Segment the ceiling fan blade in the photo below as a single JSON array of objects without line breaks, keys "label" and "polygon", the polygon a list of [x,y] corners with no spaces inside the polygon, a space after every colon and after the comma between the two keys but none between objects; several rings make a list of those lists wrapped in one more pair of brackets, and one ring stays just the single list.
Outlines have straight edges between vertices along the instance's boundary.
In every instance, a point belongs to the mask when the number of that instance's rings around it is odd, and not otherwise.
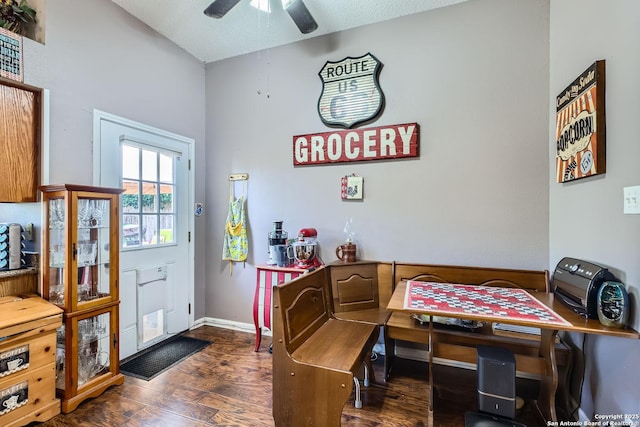
[{"label": "ceiling fan blade", "polygon": [[204,14],[209,17],[216,18],[221,18],[233,8],[237,4],[241,1],[239,0],[215,0],[204,10]]},{"label": "ceiling fan blade", "polygon": [[305,5],[302,0],[292,0],[289,4],[285,9],[291,17],[294,22],[302,33],[305,34],[312,32],[318,28],[318,26],[316,22]]}]

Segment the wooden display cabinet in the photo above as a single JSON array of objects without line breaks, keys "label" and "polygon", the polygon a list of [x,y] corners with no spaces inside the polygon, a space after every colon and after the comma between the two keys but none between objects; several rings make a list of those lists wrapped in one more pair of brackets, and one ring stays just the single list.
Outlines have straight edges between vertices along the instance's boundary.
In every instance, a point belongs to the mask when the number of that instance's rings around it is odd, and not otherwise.
[{"label": "wooden display cabinet", "polygon": [[97,396],[110,386],[123,383],[124,377],[119,371],[118,315],[119,295],[118,285],[119,265],[119,196],[121,189],[64,184],[42,186],[44,208],[42,293],[44,298],[64,309],[63,326],[57,333],[56,382],[57,395],[62,399],[62,412],[72,412],[85,399]]}]

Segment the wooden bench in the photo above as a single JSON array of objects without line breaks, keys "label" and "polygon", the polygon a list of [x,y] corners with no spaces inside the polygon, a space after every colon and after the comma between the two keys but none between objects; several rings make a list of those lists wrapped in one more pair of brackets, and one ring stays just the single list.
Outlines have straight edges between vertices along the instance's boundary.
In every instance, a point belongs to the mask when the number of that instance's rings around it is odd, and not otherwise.
[{"label": "wooden bench", "polygon": [[368,323],[335,319],[330,310],[331,295],[328,268],[319,268],[292,281],[273,288],[274,301],[273,352],[273,415],[276,426],[286,427],[295,426],[340,426],[342,409],[356,386],[356,407],[360,403],[358,374],[364,364],[366,373],[373,375],[370,362],[372,348],[378,337],[378,326]]},{"label": "wooden bench", "polygon": [[[396,354],[396,342],[401,341],[422,344],[425,349],[429,339],[428,326],[411,317],[409,313],[390,313],[386,308],[397,283],[403,280],[414,280],[522,288],[532,292],[550,292],[548,271],[521,270],[444,265],[416,264],[393,262],[360,261],[355,263],[334,262],[328,266],[331,285],[331,295],[332,309],[336,318],[368,322],[384,328],[385,368],[385,380],[389,379]],[[459,328],[436,325],[434,337],[434,355],[439,363],[476,365],[476,346],[481,345],[503,346],[513,351],[516,358],[517,369],[522,373],[537,377],[545,375],[548,368],[539,353],[539,344],[535,337],[529,334],[504,332],[499,335],[493,332],[492,324],[488,324],[479,329],[471,331]],[[562,386],[569,376],[572,364],[571,351],[565,344],[556,343],[556,364],[563,368],[560,377],[563,405],[567,406],[567,390]]]}]

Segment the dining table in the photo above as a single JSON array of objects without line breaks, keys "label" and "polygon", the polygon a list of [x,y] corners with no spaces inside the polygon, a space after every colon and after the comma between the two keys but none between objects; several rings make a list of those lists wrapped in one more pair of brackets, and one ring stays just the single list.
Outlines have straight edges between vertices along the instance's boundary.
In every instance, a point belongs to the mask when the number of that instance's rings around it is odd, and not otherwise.
[{"label": "dining table", "polygon": [[545,369],[540,378],[539,395],[534,403],[545,421],[558,422],[555,404],[555,398],[558,385],[558,371],[555,352],[555,344],[560,331],[605,335],[639,339],[640,334],[630,327],[616,328],[603,325],[597,320],[583,317],[554,297],[553,292],[532,292],[522,289],[514,288],[404,280],[398,283],[387,306],[388,311],[409,312],[424,319],[428,318],[428,385],[429,389],[428,414],[428,425],[433,426],[434,401],[433,396],[434,331],[438,326],[433,318],[460,319],[485,323],[497,323],[539,328],[540,334],[538,356],[544,360]]}]

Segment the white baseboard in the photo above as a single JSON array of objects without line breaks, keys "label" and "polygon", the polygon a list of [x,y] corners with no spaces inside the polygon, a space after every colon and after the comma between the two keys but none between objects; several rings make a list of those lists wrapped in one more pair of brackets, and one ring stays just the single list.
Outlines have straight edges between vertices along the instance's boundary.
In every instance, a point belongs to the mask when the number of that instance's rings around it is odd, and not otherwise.
[{"label": "white baseboard", "polygon": [[428,356],[429,354],[428,350],[411,347],[397,344],[396,343],[395,354],[397,357],[424,362],[428,362],[429,358]]},{"label": "white baseboard", "polygon": [[[192,330],[202,326],[209,326],[246,332],[256,334],[255,325],[251,323],[237,322],[224,319],[214,318],[208,317],[204,317],[195,321],[193,325],[190,329]],[[262,333],[263,336],[271,336],[272,334],[270,330],[263,328]]]}]

